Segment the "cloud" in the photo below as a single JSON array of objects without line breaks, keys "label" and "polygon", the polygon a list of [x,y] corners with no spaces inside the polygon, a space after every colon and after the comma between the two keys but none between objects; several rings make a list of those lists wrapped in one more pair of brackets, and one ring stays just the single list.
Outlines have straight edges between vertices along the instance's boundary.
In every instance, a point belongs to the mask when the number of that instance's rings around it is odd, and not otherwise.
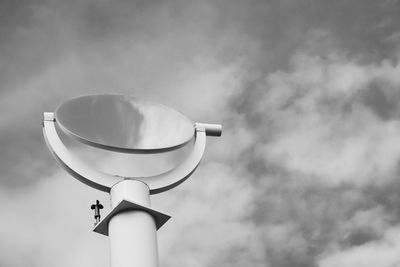
[{"label": "cloud", "polygon": [[[399,94],[398,65],[389,65],[385,62],[365,65],[345,56],[333,52],[325,59],[319,56],[300,53],[293,57],[289,72],[280,71],[270,74],[252,92],[254,104],[251,111],[246,114],[251,118],[258,118],[255,128],[263,142],[258,142],[255,149],[265,161],[282,165],[284,169],[305,175],[324,179],[329,183],[335,184],[343,182],[362,184],[373,182],[380,183],[386,181],[396,173],[399,156],[398,141],[399,122],[397,122],[399,106],[395,100]],[[374,96],[379,93],[382,100]]]},{"label": "cloud", "polygon": [[[291,58],[288,70],[269,73],[264,78],[249,84],[235,99],[232,106],[236,112],[235,119],[240,122],[233,127],[252,134],[244,135],[252,142],[243,141],[240,162],[249,169],[248,179],[257,187],[254,199],[256,204],[252,220],[258,223],[256,230],[259,242],[264,248],[266,260],[272,266],[317,266],[320,255],[329,255],[335,251],[346,253],[356,247],[380,241],[385,232],[399,221],[388,200],[396,201],[384,191],[396,184],[399,158],[398,135],[399,131],[397,98],[399,85],[399,66],[386,60],[368,64],[359,57],[338,51],[329,40],[324,45],[331,48],[318,51],[300,48]],[[309,42],[315,46],[321,35],[311,34]],[[343,261],[326,266],[345,266],[346,256]],[[375,97],[377,90],[381,99]],[[358,265],[349,259],[350,264]]]},{"label": "cloud", "polygon": [[[54,110],[57,105],[70,97],[104,92],[131,94],[165,104],[182,111],[195,121],[222,123],[224,128],[223,138],[209,140],[203,163],[193,176],[179,187],[164,194],[153,196],[153,207],[174,216],[159,232],[160,262],[165,266],[339,266],[369,264],[359,258],[375,249],[379,255],[374,263],[388,264],[399,262],[394,252],[397,247],[398,204],[399,118],[399,78],[398,49],[394,42],[399,22],[397,1],[376,2],[320,1],[251,1],[245,4],[235,1],[148,1],[144,2],[104,1],[72,2],[44,1],[20,6],[7,1],[2,4],[6,12],[0,31],[3,40],[0,46],[0,98],[1,191],[0,198],[4,206],[4,219],[0,240],[0,264],[7,266],[107,266],[108,239],[89,232],[92,220],[88,205],[97,198],[107,203],[107,196],[98,194],[73,180],[57,166],[44,145],[40,126],[41,112]],[[170,168],[175,159],[182,159],[184,154],[153,160],[122,155],[116,156],[72,144],[75,153],[98,167],[111,172],[148,174]]]},{"label": "cloud", "polygon": [[336,266],[360,266],[364,267],[373,266],[395,266],[400,260],[397,252],[399,248],[399,230],[396,228],[389,228],[386,232],[384,238],[381,240],[373,242],[347,250],[335,253],[321,260],[319,266],[323,267]]},{"label": "cloud", "polygon": [[107,201],[107,194],[100,194],[73,180],[63,171],[59,170],[46,179],[42,179],[33,187],[26,188],[22,190],[1,190],[0,197],[4,207],[2,221],[0,246],[2,251],[0,262],[6,266],[25,266],[28,261],[31,266],[50,266],[56,264],[60,266],[84,266],[88,263],[100,266],[107,266],[108,256],[107,245],[107,239],[91,233],[90,229],[93,224],[93,217],[89,204],[99,198],[103,203]]},{"label": "cloud", "polygon": [[[234,266],[253,264],[263,262],[264,255],[260,248],[252,242],[256,237],[255,227],[249,219],[254,208],[253,198],[254,190],[244,177],[246,173],[237,173],[235,169],[224,164],[211,162],[203,165],[201,169],[183,186],[165,194],[153,197],[153,204],[172,214],[171,222],[159,233],[160,245],[160,255],[164,266],[185,265],[197,266],[212,265],[216,263],[225,264],[226,261],[231,261],[232,252],[236,251],[238,262],[230,262]],[[176,235],[177,231],[184,234]]]}]

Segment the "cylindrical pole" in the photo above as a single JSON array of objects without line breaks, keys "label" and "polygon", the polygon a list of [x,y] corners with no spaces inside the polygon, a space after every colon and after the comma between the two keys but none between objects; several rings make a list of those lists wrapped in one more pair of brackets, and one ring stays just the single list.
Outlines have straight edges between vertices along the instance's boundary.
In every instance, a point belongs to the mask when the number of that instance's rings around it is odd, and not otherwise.
[{"label": "cylindrical pole", "polygon": [[[118,213],[112,217],[109,223],[110,253],[111,251],[111,267],[158,267],[158,257],[156,231],[155,219],[150,214],[145,211],[135,210],[129,210]],[[114,208],[118,203],[124,199],[150,208],[149,188],[142,182],[134,180],[125,180],[113,186],[110,191],[112,208]]]}]

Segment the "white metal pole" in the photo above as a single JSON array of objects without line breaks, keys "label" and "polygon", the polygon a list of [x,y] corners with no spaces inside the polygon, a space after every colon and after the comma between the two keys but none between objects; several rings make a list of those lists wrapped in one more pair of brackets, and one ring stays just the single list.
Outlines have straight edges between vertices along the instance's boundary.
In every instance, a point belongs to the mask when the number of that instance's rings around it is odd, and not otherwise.
[{"label": "white metal pole", "polygon": [[[156,226],[154,218],[150,214],[145,211],[137,210],[131,210],[118,213],[112,217],[109,223],[109,231],[111,262],[111,267],[158,267],[158,256],[156,230]],[[116,184],[112,187],[110,192],[112,209],[124,199],[150,208],[150,200],[149,189],[147,185],[140,181],[134,180],[125,180]]]}]

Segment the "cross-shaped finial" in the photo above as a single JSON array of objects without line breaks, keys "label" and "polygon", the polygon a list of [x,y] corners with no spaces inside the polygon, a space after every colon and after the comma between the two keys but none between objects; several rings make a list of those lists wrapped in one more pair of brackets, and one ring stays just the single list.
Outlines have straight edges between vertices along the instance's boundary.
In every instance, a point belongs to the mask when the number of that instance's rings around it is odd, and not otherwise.
[{"label": "cross-shaped finial", "polygon": [[101,219],[100,213],[100,209],[103,209],[103,205],[101,204],[100,204],[99,200],[96,200],[96,203],[91,205],[91,209],[95,211],[95,216],[94,214],[95,221],[95,225],[100,222],[100,217]]}]

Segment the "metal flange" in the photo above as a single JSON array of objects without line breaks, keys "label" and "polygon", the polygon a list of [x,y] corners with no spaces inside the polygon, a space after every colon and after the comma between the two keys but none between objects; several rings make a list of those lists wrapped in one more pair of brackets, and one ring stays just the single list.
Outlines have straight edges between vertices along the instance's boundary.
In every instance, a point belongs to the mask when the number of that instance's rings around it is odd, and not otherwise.
[{"label": "metal flange", "polygon": [[115,206],[113,210],[104,217],[93,229],[94,232],[108,236],[108,232],[109,230],[108,225],[113,216],[121,212],[128,211],[144,211],[150,214],[154,218],[157,230],[163,226],[171,217],[171,216],[165,214],[154,209],[124,199]]}]

